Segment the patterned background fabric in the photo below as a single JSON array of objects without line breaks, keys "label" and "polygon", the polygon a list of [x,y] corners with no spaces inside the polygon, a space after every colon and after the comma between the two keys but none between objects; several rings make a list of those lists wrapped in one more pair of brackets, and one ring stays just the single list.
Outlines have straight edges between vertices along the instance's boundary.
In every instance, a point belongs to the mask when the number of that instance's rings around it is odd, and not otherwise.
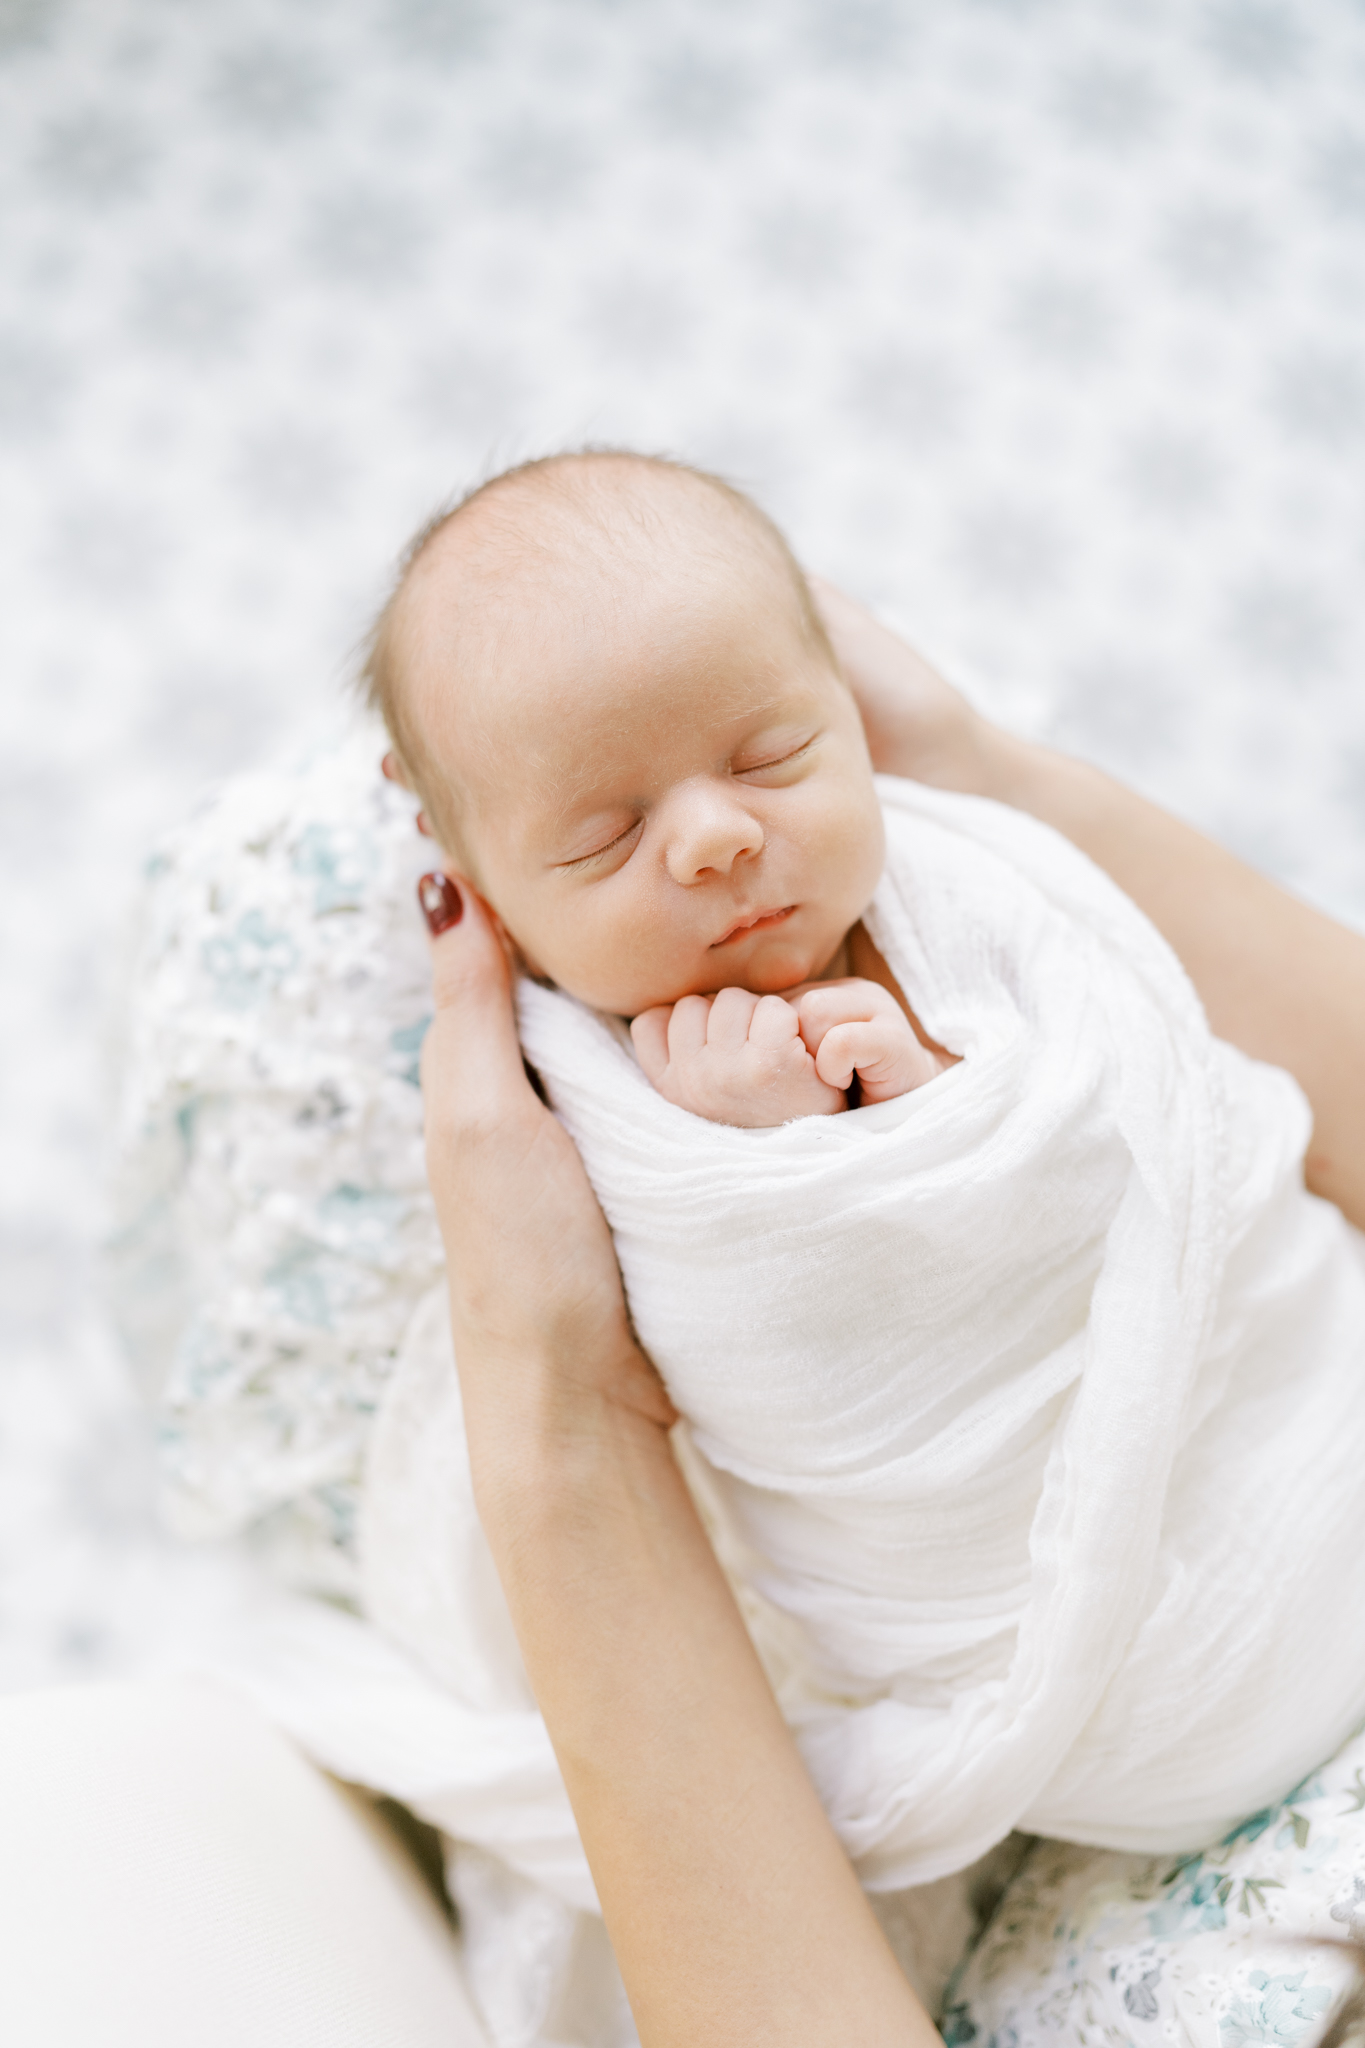
[{"label": "patterned background fabric", "polygon": [[1338,1944],[1365,1936],[1365,1879],[1360,1876],[1365,1839],[1365,1738],[1357,1736],[1329,1763],[1292,1789],[1280,1805],[1251,1814],[1222,1841],[1199,1854],[1151,1859],[1044,1841],[1033,1845],[982,1941],[956,1980],[940,2022],[946,2048],[1017,2048],[1040,2041],[1119,2044],[1180,2041],[1192,2048],[1291,2048],[1318,2033],[1340,1993],[1358,1978],[1351,1957]]},{"label": "patterned background fabric", "polygon": [[3,1280],[0,1301],[0,1686],[118,1670],[206,1607],[242,1597],[233,1558],[172,1550],[151,1525],[149,1453],[92,1285],[102,1218],[103,1070],[124,927],[146,850],[206,783],[338,724],[351,653],[405,533],[451,490],[516,457],[583,441],[624,441],[713,463],[757,491],[809,562],[890,610],[998,715],[1092,754],[1340,914],[1365,924],[1365,357],[1365,8],[1345,0],[747,0],[336,0],[0,0],[0,406],[4,595]]}]

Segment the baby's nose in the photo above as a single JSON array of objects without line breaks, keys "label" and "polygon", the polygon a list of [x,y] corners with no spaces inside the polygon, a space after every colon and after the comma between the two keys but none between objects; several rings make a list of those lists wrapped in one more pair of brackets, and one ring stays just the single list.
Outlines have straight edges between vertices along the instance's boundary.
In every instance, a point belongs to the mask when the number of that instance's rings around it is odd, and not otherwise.
[{"label": "baby's nose", "polygon": [[678,792],[678,802],[671,822],[665,860],[671,879],[686,887],[710,874],[729,874],[738,861],[755,856],[763,848],[763,832],[757,818],[741,803],[731,787],[707,783]]}]

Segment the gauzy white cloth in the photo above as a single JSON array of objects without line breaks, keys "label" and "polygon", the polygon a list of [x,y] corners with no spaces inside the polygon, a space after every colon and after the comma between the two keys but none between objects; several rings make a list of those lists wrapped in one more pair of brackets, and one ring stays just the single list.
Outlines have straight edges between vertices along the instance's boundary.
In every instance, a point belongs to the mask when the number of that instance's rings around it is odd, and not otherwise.
[{"label": "gauzy white cloth", "polygon": [[865,923],[926,1029],[962,1061],[896,1102],[757,1132],[710,1123],[664,1101],[636,1065],[619,1026],[558,993],[526,983],[519,998],[523,1045],[582,1154],[613,1231],[636,1328],[690,1426],[719,1540],[825,1805],[867,1883],[889,1890],[959,1869],[1014,1827],[1129,1850],[1204,1844],[1329,1755],[1365,1715],[1365,1281],[1356,1233],[1301,1184],[1309,1110],[1294,1081],[1214,1040],[1183,970],[1152,926],[1090,862],[1050,830],[1000,806],[882,778],[889,861]]}]

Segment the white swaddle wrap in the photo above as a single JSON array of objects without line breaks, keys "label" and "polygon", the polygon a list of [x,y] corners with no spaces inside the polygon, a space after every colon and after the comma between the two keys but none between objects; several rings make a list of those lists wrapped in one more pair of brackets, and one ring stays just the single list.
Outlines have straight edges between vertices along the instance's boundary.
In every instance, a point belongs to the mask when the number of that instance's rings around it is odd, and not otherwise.
[{"label": "white swaddle wrap", "polygon": [[[825,1801],[930,2011],[974,1930],[973,1878],[898,1890],[967,1863],[1014,1824],[1122,1848],[1197,1848],[1297,1782],[1365,1717],[1365,1284],[1356,1232],[1301,1188],[1307,1108],[1291,1080],[1213,1042],[1178,964],[1134,907],[1064,840],[997,806],[883,781],[890,857],[868,924],[926,1026],[964,1061],[900,1102],[768,1131],[729,1130],[683,1114],[646,1084],[616,1023],[530,984],[521,989],[522,1030],[610,1215],[638,1326],[693,1424],[688,1464],[750,1624]],[[332,1771],[398,1797],[445,1832],[470,1971],[494,2037],[509,2048],[626,2048],[635,2038],[555,1756],[528,1683],[473,1498],[434,1217],[423,1206],[414,1078],[427,964],[411,906],[412,831],[363,738],[349,754],[241,787],[176,848],[162,873],[133,1107],[139,1254],[129,1272],[143,1331],[180,1328],[161,1297],[168,1214],[188,1236],[193,1321],[147,1348],[181,1499],[214,1529],[314,1488],[327,1509],[360,1440],[355,1586],[364,1619],[307,1599],[210,1631],[190,1660],[227,1676]]]},{"label": "white swaddle wrap", "polygon": [[1116,1847],[1174,1849],[1208,1840],[1332,1751],[1365,1712],[1365,1282],[1354,1232],[1301,1188],[1308,1108],[1292,1080],[1215,1042],[1174,955],[1128,900],[1064,840],[1015,812],[883,777],[889,861],[866,924],[927,1030],[962,1062],[897,1102],[757,1132],[712,1124],[668,1104],[644,1078],[618,1028],[559,993],[526,984],[519,999],[523,1045],[580,1149],[612,1227],[635,1321],[710,1471],[730,1569],[763,1597],[755,1628],[825,1803],[868,1883],[900,1887],[961,1867],[1014,1826]]}]

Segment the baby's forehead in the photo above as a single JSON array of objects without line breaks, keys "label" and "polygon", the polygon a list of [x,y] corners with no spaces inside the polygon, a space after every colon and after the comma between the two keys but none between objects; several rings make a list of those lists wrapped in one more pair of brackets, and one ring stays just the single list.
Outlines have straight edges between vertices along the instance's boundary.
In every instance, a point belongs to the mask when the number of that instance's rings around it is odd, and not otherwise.
[{"label": "baby's forehead", "polygon": [[[558,802],[571,802],[622,763],[648,761],[669,737],[706,732],[769,712],[783,697],[797,636],[772,603],[772,594],[750,585],[701,588],[694,577],[668,578],[661,574],[624,591],[604,591],[589,578],[554,592],[540,591],[536,606],[501,602],[497,592],[462,633],[458,659],[433,670],[424,696],[426,715],[449,732],[467,769],[487,787],[526,782],[533,773]],[[737,697],[726,656],[739,643],[759,653],[745,668]]]},{"label": "baby's forehead", "polygon": [[702,700],[702,676],[689,668],[688,649],[723,644],[730,634],[774,646],[806,638],[798,570],[757,510],[689,472],[658,474],[630,459],[502,479],[438,528],[410,570],[396,622],[399,716],[429,785],[444,789],[467,822],[504,808],[521,810],[528,795],[562,813],[591,798],[599,769],[645,755],[659,727],[690,723]]},{"label": "baby's forehead", "polygon": [[512,683],[555,668],[566,647],[623,655],[636,643],[645,659],[652,644],[712,611],[794,616],[800,611],[796,580],[776,549],[718,491],[687,475],[661,484],[647,477],[611,492],[578,486],[568,491],[517,479],[465,507],[439,532],[412,572],[403,607],[404,666],[428,687],[452,686],[491,699],[487,710],[515,709]]},{"label": "baby's forehead", "polygon": [[419,601],[433,588],[459,600],[469,615],[512,604],[522,608],[555,600],[572,605],[574,596],[592,588],[620,602],[643,584],[676,574],[686,565],[694,578],[746,558],[754,570],[781,568],[777,547],[753,508],[699,476],[626,459],[572,462],[501,479],[461,507],[446,521],[414,567],[409,588]]}]

